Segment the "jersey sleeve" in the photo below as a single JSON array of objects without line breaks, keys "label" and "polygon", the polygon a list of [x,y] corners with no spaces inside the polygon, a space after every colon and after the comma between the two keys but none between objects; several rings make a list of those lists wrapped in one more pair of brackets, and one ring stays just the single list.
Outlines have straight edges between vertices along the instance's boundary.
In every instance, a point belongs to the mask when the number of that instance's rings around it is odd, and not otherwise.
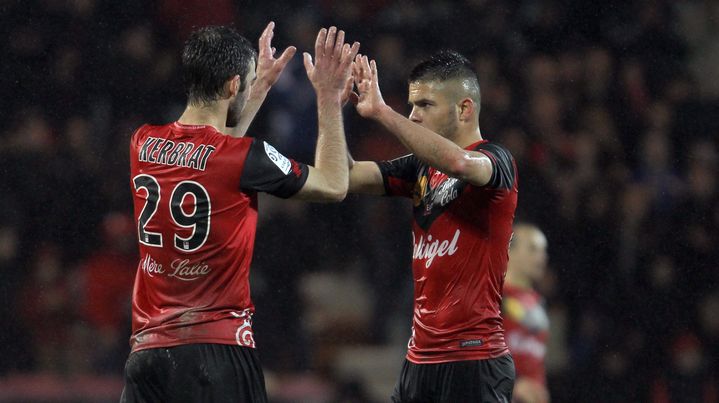
[{"label": "jersey sleeve", "polygon": [[248,151],[240,181],[240,189],[265,192],[281,198],[289,198],[298,192],[305,185],[309,172],[308,166],[288,158],[283,155],[267,142],[254,139]]},{"label": "jersey sleeve", "polygon": [[377,162],[382,176],[386,195],[391,196],[395,196],[412,197],[417,179],[419,160],[412,154],[392,160]]},{"label": "jersey sleeve", "polygon": [[482,144],[475,150],[487,156],[491,161],[493,169],[491,179],[486,186],[495,189],[510,189],[515,185],[516,169],[513,158],[507,149],[495,144]]}]

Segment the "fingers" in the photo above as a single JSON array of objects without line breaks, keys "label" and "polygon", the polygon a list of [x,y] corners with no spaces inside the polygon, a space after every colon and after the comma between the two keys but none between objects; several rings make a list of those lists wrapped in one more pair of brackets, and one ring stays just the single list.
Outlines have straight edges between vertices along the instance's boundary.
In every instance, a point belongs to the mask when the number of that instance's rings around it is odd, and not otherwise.
[{"label": "fingers", "polygon": [[340,30],[337,35],[334,45],[333,56],[333,58],[340,59],[343,54],[342,52],[343,50],[344,45],[345,33],[343,30]]},{"label": "fingers", "polygon": [[360,94],[368,92],[370,90],[373,79],[371,74],[371,70],[368,57],[362,54],[359,58],[358,68],[359,72],[359,77],[357,80],[358,84],[357,87]]},{"label": "fingers", "polygon": [[303,62],[308,76],[309,78],[311,74],[314,69],[314,66],[312,61],[312,57],[309,53],[305,52],[304,54],[303,52]]},{"label": "fingers", "polygon": [[359,85],[363,77],[363,70],[361,64],[361,60],[362,56],[361,54],[357,54],[354,61],[352,65],[354,79],[356,84]]},{"label": "fingers", "polygon": [[353,86],[354,84],[354,80],[352,76],[350,76],[346,81],[343,93],[349,95],[352,91]]},{"label": "fingers", "polygon": [[284,67],[292,58],[296,52],[296,47],[292,46],[288,46],[290,47],[286,48],[277,60],[277,62],[280,66]]},{"label": "fingers", "polygon": [[351,68],[352,68],[352,72],[348,78],[345,87],[344,91],[345,97],[345,103],[347,100],[356,106],[359,100],[359,96],[357,92],[353,91],[353,89],[356,83],[357,78],[355,72],[356,71],[355,67],[355,63],[353,61]]},{"label": "fingers", "polygon": [[275,23],[271,20],[263,31],[259,39],[259,48],[260,52],[269,52],[271,49],[271,41],[273,37],[274,33],[273,28],[274,30]]},{"label": "fingers", "polygon": [[360,65],[361,59],[361,55],[358,53],[355,57],[353,62],[352,65],[352,73],[355,80],[358,80],[361,74],[361,69]]},{"label": "fingers", "polygon": [[[353,62],[356,58],[360,48],[360,42],[345,43],[346,33],[334,26],[320,30],[316,38],[314,60],[307,55],[303,55],[306,71],[312,76],[311,80],[321,80],[321,85],[336,90],[342,90],[344,95],[351,92],[358,70]],[[366,70],[369,75],[369,66]]]},{"label": "fingers", "polygon": [[333,55],[333,51],[335,43],[335,38],[337,33],[337,29],[335,26],[331,26],[327,32],[326,39],[324,45],[323,51],[323,55],[328,56]]},{"label": "fingers", "polygon": [[361,59],[362,77],[364,79],[369,80],[371,79],[370,70],[369,60],[367,56],[363,55]]},{"label": "fingers", "polygon": [[343,67],[347,67],[354,59],[358,52],[360,47],[360,43],[355,41],[351,47],[347,44],[344,45],[343,48],[346,47],[347,51],[342,53],[342,58],[341,62],[343,63]]},{"label": "fingers", "polygon": [[324,55],[324,47],[327,37],[327,31],[324,27],[319,31],[315,44],[315,53],[316,57],[318,57],[322,55]]},{"label": "fingers", "polygon": [[373,58],[370,63],[371,73],[372,80],[375,82],[378,82],[378,74],[376,62]]}]

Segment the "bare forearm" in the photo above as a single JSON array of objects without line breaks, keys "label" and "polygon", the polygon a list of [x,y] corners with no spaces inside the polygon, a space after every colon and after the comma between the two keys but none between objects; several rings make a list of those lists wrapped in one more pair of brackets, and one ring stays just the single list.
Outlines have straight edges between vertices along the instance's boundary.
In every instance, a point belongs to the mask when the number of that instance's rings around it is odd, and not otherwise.
[{"label": "bare forearm", "polygon": [[458,174],[459,166],[464,158],[465,152],[459,146],[436,133],[418,124],[413,122],[386,106],[381,111],[376,118],[382,125],[394,135],[418,158],[433,167],[448,174]]},{"label": "bare forearm", "polygon": [[259,84],[261,83],[257,83],[252,87],[250,95],[240,115],[239,120],[236,126],[230,129],[228,134],[233,137],[241,137],[245,136],[249,128],[255,117],[265,100],[270,88],[270,86]]},{"label": "bare forearm", "polygon": [[318,118],[319,126],[315,160],[315,168],[322,173],[329,187],[341,193],[346,194],[348,186],[348,169],[347,148],[342,118],[341,104],[338,94],[324,95],[318,94]]}]

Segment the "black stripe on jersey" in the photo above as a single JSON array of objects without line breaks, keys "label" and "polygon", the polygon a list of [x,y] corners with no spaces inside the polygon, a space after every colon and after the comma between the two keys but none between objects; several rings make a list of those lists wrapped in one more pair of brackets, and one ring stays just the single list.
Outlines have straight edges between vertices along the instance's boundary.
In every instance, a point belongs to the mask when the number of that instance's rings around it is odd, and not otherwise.
[{"label": "black stripe on jersey", "polygon": [[516,173],[512,157],[508,150],[501,146],[496,144],[486,143],[482,143],[474,150],[481,152],[488,157],[492,161],[493,169],[492,175],[489,182],[485,186],[496,189],[510,189],[514,186]]},{"label": "black stripe on jersey", "polygon": [[276,162],[272,161],[266,150],[265,143],[255,139],[250,146],[245,162],[240,182],[240,188],[244,190],[257,191],[265,192],[281,198],[288,198],[296,194],[304,185],[307,179],[309,172],[307,165],[290,160],[278,153],[275,154],[275,158],[282,158],[284,162],[289,162],[286,174]]},{"label": "black stripe on jersey", "polygon": [[414,153],[388,161],[384,161],[376,162],[379,168],[383,179],[383,183],[386,195],[392,195],[392,185],[390,181],[393,177],[408,184],[413,184],[417,181],[418,173],[418,167],[420,166],[420,162]]}]

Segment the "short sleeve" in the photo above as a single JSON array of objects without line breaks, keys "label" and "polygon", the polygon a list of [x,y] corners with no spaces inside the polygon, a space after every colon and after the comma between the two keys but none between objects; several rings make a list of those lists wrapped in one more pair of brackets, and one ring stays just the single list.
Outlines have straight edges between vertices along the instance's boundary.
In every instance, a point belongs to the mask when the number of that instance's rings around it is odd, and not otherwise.
[{"label": "short sleeve", "polygon": [[484,143],[475,150],[482,153],[491,160],[493,168],[492,175],[489,182],[484,186],[496,189],[510,189],[515,186],[516,170],[513,158],[508,150],[498,145]]},{"label": "short sleeve", "polygon": [[283,198],[288,198],[294,195],[304,186],[310,170],[306,165],[285,157],[271,145],[266,142],[254,139],[249,149],[240,181],[240,189],[264,192]]},{"label": "short sleeve", "polygon": [[419,160],[411,154],[394,160],[377,162],[382,176],[386,195],[391,196],[395,196],[412,197],[418,174]]}]

